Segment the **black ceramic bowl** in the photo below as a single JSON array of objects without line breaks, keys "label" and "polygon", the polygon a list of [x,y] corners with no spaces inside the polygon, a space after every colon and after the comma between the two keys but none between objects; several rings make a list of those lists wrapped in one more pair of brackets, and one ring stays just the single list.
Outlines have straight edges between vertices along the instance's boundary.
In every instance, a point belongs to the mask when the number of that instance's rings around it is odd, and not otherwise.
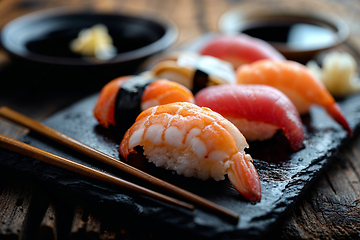
[{"label": "black ceramic bowl", "polygon": [[219,28],[220,32],[231,34],[241,33],[245,33],[251,36],[262,39],[268,42],[280,52],[288,59],[305,63],[311,59],[319,52],[325,50],[335,47],[343,43],[348,38],[349,32],[348,25],[336,16],[324,13],[314,13],[272,12],[267,9],[258,8],[250,9],[246,10],[238,8],[233,9],[223,14],[219,21]]},{"label": "black ceramic bowl", "polygon": [[[177,40],[178,32],[177,28],[173,22],[165,18],[138,16],[119,14],[99,13],[90,11],[63,8],[42,11],[26,15],[16,19],[9,23],[2,29],[1,36],[1,43],[3,47],[10,55],[17,66],[26,67],[29,71],[35,68],[41,71],[39,68],[47,68],[61,73],[68,72],[72,75],[79,71],[85,73],[105,82],[121,75],[128,74],[134,71],[139,64],[148,57],[164,50],[171,46]],[[91,27],[100,23],[106,26],[117,50],[116,56],[111,59],[107,60],[92,61],[72,52],[69,47],[69,43],[76,38],[80,30]],[[32,66],[29,70],[29,64]]]}]

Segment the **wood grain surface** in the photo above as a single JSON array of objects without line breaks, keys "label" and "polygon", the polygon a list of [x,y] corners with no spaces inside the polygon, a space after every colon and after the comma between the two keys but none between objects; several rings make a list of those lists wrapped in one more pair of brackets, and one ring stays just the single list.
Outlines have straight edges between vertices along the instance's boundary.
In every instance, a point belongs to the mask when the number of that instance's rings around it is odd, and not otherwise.
[{"label": "wood grain surface", "polygon": [[[145,226],[128,226],[125,221],[113,222],[95,209],[87,209],[80,204],[68,205],[54,198],[39,185],[26,176],[19,175],[14,169],[0,169],[0,239],[147,239],[159,239],[172,236],[166,229],[155,232]],[[267,0],[246,1],[222,0],[96,0],[0,0],[0,28],[10,21],[27,13],[54,7],[67,6],[76,6],[114,12],[127,12],[137,14],[163,14],[172,18],[179,28],[180,34],[174,49],[208,32],[216,31],[219,17],[226,11],[235,7],[248,8],[262,7],[271,11],[299,11],[303,12],[320,11],[333,13],[344,19],[351,29],[351,37],[349,41],[355,48],[360,50],[360,1],[336,0],[308,0],[302,1],[280,0]],[[360,138],[357,134],[337,156],[337,161],[326,170],[292,211],[287,214],[278,226],[274,229],[272,237],[283,239],[360,239]],[[13,81],[8,81],[14,72],[22,69],[14,69],[6,53],[0,48],[0,106],[5,105],[30,117],[40,121],[86,96],[91,92],[65,90],[47,91],[32,82],[18,86],[15,72]],[[29,131],[0,118],[0,133],[18,139]],[[171,238],[178,239],[184,237],[179,235]],[[2,77],[7,75],[7,83]],[[34,78],[41,78],[41,73]]]}]

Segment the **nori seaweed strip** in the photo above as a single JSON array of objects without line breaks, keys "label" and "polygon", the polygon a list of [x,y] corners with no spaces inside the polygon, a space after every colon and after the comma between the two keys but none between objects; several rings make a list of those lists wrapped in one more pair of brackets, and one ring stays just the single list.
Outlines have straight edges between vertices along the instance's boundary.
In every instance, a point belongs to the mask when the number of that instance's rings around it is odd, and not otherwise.
[{"label": "nori seaweed strip", "polygon": [[227,65],[222,61],[213,57],[209,56],[203,56],[197,60],[193,67],[196,69],[193,79],[193,93],[196,93],[203,88],[207,87],[211,77],[213,82],[215,78],[223,79],[224,82],[231,83],[235,82],[235,73],[232,68],[232,67]]},{"label": "nori seaweed strip", "polygon": [[115,106],[115,119],[116,127],[119,133],[120,134],[124,134],[126,130],[130,128],[135,121],[136,117],[140,114],[141,110],[141,99],[144,91],[147,86],[158,79],[158,78],[140,76],[136,76],[131,79],[127,81],[121,86],[116,97]]},{"label": "nori seaweed strip", "polygon": [[197,69],[194,74],[193,81],[193,91],[194,95],[196,93],[207,86],[209,79],[209,75],[205,72],[198,69]]}]

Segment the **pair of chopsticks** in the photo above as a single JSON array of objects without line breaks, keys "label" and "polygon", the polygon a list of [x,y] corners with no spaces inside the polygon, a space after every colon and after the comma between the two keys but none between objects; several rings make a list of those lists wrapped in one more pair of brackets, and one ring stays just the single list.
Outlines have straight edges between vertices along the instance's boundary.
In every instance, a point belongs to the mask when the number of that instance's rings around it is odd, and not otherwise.
[{"label": "pair of chopsticks", "polygon": [[[0,116],[6,119],[23,126],[80,153],[116,168],[141,179],[151,183],[195,204],[200,207],[207,209],[224,217],[229,219],[238,221],[239,214],[214,203],[194,194],[155,177],[125,163],[117,159],[103,153],[91,147],[41,123],[25,116],[4,106],[0,108]],[[28,156],[55,166],[69,170],[95,179],[113,184],[141,194],[147,195],[194,211],[195,206],[140,186],[116,177],[72,161],[31,146],[9,137],[0,134],[0,147]]]}]

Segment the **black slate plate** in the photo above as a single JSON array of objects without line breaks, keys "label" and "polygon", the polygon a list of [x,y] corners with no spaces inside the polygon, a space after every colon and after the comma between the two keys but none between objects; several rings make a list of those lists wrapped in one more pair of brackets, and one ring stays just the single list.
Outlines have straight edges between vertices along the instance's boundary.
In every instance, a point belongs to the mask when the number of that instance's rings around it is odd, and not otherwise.
[{"label": "black slate plate", "polygon": [[[1,150],[1,164],[29,174],[35,179],[46,186],[57,196],[72,199],[78,197],[86,199],[88,203],[100,207],[105,205],[113,206],[114,210],[126,210],[122,216],[140,222],[144,221],[148,224],[154,223],[156,227],[167,225],[205,237],[228,238],[246,238],[261,237],[268,232],[285,212],[289,210],[326,165],[336,154],[340,147],[344,146],[348,138],[345,132],[320,108],[314,106],[309,115],[303,117],[306,131],[305,149],[297,152],[292,152],[283,136],[279,134],[272,140],[260,143],[250,143],[250,152],[253,156],[255,165],[258,170],[262,186],[262,199],[260,203],[254,204],[247,202],[237,194],[227,179],[218,183],[212,180],[204,181],[176,175],[168,171],[156,168],[149,164],[138,161],[138,166],[144,170],[156,176],[195,193],[239,213],[241,217],[238,223],[234,224],[202,210],[188,211],[146,197],[138,196],[48,165],[20,155]],[[58,113],[44,121],[45,124],[58,130],[114,157],[119,157],[117,150],[118,142],[113,133],[99,127],[91,112],[98,95],[94,95]],[[64,148],[37,135],[32,134],[23,138],[22,141],[45,150],[76,161],[111,173],[132,180],[132,178]],[[360,94],[348,98],[340,102],[341,107],[348,119],[353,130],[360,124]],[[65,190],[66,197],[62,195]]]},{"label": "black slate plate", "polygon": [[[321,107],[313,107],[308,115],[302,117],[306,134],[305,149],[295,152],[291,151],[287,141],[280,133],[272,139],[264,142],[252,142],[248,151],[252,156],[260,177],[262,186],[262,199],[260,203],[253,204],[245,201],[233,188],[228,180],[217,182],[213,180],[202,181],[197,179],[183,177],[166,170],[158,168],[140,159],[131,160],[130,164],[134,165],[149,173],[206,198],[239,213],[241,217],[239,222],[235,224],[205,211],[198,209],[192,212],[143,196],[135,195],[131,193],[69,172],[11,152],[0,150],[0,166],[7,167],[28,174],[46,188],[53,195],[63,201],[69,202],[80,201],[104,212],[106,216],[112,214],[117,221],[126,221],[142,228],[146,226],[154,230],[175,229],[180,233],[207,238],[224,239],[245,239],[264,238],[267,234],[292,207],[326,166],[335,158],[340,148],[344,146],[349,139],[344,130],[328,116]],[[120,140],[113,131],[102,129],[93,117],[92,111],[98,95],[93,95],[56,114],[44,121],[45,124],[62,132],[116,158],[120,158],[117,150]],[[110,168],[80,155],[36,134],[31,134],[20,140],[32,145],[56,154],[107,172],[142,185],[147,185],[119,171]],[[355,95],[339,101],[340,106],[345,114],[353,130],[357,133],[360,123],[360,95]],[[208,36],[192,44],[190,49],[196,49]]]}]

